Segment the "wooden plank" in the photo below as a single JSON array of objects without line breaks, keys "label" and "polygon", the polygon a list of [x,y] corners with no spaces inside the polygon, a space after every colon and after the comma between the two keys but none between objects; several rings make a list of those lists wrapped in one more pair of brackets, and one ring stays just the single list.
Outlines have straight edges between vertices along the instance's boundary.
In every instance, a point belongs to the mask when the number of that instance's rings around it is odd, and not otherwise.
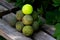
[{"label": "wooden plank", "polygon": [[46,33],[42,31],[39,32],[35,34],[34,34],[33,38],[35,39],[33,40],[57,40],[55,39]]},{"label": "wooden plank", "polygon": [[0,6],[0,18],[4,15],[9,13],[8,9],[1,5]]},{"label": "wooden plank", "polygon": [[0,35],[1,35],[8,40],[33,40],[30,38],[26,37],[21,33],[17,31],[13,28],[7,23],[3,20],[1,18],[0,21]]},{"label": "wooden plank", "polygon": [[51,35],[53,36],[53,35],[55,31],[54,25],[50,25],[44,24],[42,27],[43,29]]},{"label": "wooden plank", "polygon": [[14,6],[11,4],[9,4],[6,0],[0,0],[0,4],[4,6],[10,10],[14,8],[16,7]]},{"label": "wooden plank", "polygon": [[8,9],[4,7],[1,5],[0,6],[0,13],[8,10]]}]

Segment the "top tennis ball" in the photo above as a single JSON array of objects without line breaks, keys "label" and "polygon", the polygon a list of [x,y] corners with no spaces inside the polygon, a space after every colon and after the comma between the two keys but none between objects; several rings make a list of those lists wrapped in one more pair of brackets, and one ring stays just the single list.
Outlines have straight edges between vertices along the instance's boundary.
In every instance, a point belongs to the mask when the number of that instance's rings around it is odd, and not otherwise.
[{"label": "top tennis ball", "polygon": [[22,12],[25,14],[32,14],[33,10],[33,7],[29,4],[25,4],[22,8]]}]

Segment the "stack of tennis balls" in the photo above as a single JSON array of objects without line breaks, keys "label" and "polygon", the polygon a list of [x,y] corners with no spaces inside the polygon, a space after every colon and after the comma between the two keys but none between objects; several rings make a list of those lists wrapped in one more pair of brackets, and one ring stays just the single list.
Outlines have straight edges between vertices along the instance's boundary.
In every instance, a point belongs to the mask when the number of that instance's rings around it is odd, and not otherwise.
[{"label": "stack of tennis balls", "polygon": [[[36,29],[36,27],[38,26],[37,20],[36,22],[34,22],[34,18],[33,18],[32,13],[33,13],[33,7],[30,4],[26,4],[22,7],[22,10],[17,11],[17,13],[16,13],[16,18],[19,21],[16,23],[16,29],[24,34],[25,36],[31,36],[33,34],[34,31],[34,27],[31,27],[35,25],[35,29]],[[36,23],[36,25],[35,24]],[[36,26],[37,25],[37,26]]]}]

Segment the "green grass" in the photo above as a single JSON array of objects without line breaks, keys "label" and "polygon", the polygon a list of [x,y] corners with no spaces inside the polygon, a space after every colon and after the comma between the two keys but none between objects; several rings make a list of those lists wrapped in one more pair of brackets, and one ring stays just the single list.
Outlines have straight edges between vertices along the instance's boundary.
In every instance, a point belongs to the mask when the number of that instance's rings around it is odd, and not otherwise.
[{"label": "green grass", "polygon": [[7,40],[1,36],[0,35],[0,40]]}]

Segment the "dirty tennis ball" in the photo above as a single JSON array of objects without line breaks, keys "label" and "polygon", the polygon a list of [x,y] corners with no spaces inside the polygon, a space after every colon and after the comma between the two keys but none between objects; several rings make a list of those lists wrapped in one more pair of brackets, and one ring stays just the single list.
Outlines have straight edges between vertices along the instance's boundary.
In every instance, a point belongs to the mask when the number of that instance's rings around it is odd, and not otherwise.
[{"label": "dirty tennis ball", "polygon": [[31,36],[33,34],[33,30],[32,26],[24,26],[23,30],[22,31],[25,36]]},{"label": "dirty tennis ball", "polygon": [[16,30],[21,31],[22,31],[23,27],[24,26],[22,22],[20,22],[20,21],[16,23]]},{"label": "dirty tennis ball", "polygon": [[14,27],[17,21],[16,16],[14,13],[9,13],[11,14],[8,14],[2,17],[2,18],[12,26]]},{"label": "dirty tennis ball", "polygon": [[19,11],[17,11],[16,15],[16,19],[20,21],[21,19],[22,21],[22,18],[24,15],[20,9]]},{"label": "dirty tennis ball", "polygon": [[25,15],[22,19],[22,21],[24,25],[28,25],[32,24],[33,20],[32,16],[30,15]]},{"label": "dirty tennis ball", "polygon": [[39,28],[39,23],[36,21],[34,21],[32,25],[32,27],[36,32]]},{"label": "dirty tennis ball", "polygon": [[33,19],[36,20],[38,19],[38,14],[35,10],[32,14]]},{"label": "dirty tennis ball", "polygon": [[28,4],[25,4],[22,8],[22,12],[25,14],[32,14],[33,10],[33,9],[32,5]]}]

